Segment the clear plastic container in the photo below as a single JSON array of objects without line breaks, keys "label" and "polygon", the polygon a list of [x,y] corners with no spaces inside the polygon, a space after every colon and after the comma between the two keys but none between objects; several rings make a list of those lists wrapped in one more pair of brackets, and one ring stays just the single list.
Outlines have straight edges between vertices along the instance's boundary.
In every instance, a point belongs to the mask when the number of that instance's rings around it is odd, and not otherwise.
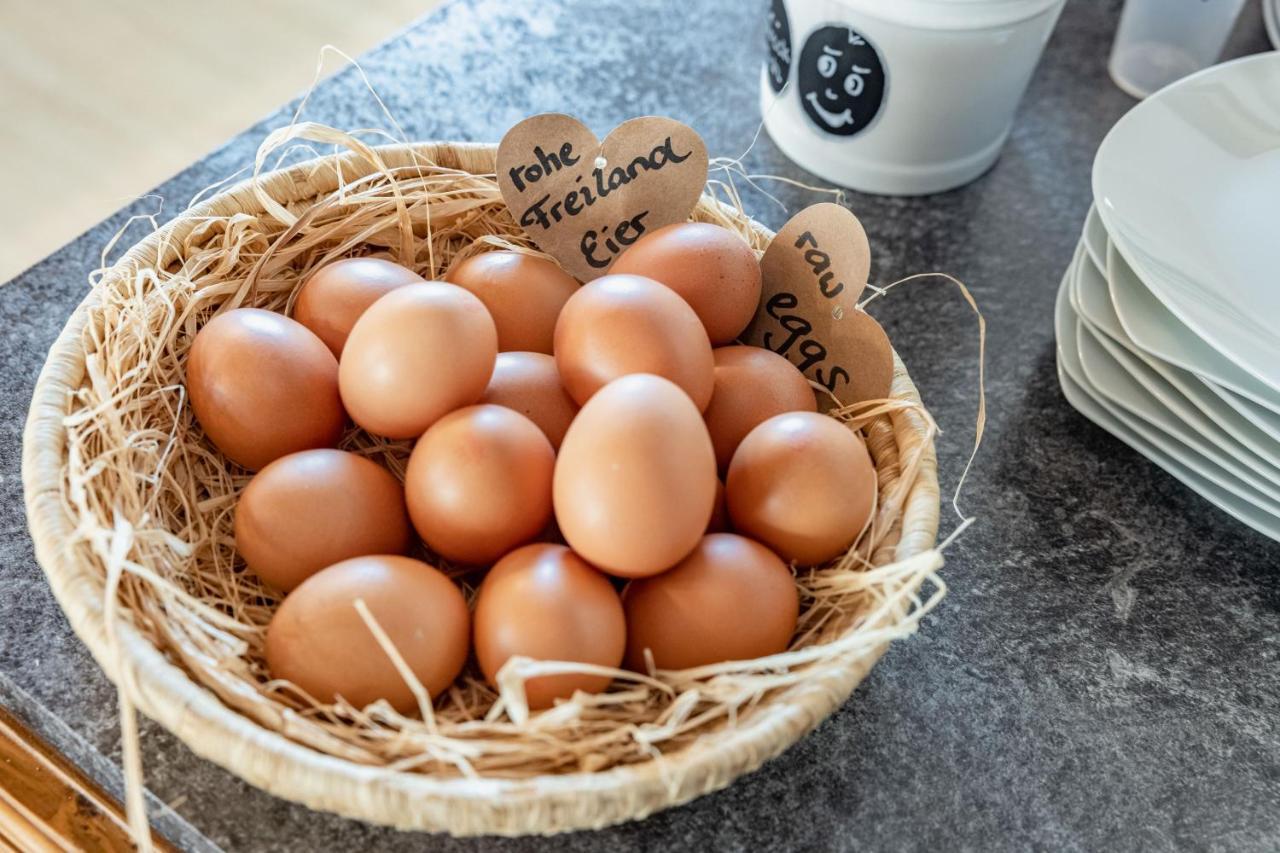
[{"label": "clear plastic container", "polygon": [[974,180],[995,162],[1011,128],[1014,114],[1065,0],[774,0],[767,15],[766,56],[761,79],[761,104],[765,127],[780,149],[801,166],[833,183],[872,193],[910,196],[944,191]]},{"label": "clear plastic container", "polygon": [[1179,79],[1216,63],[1246,0],[1127,0],[1123,12],[1109,61],[1109,72],[1117,86],[1134,97],[1143,98]]}]

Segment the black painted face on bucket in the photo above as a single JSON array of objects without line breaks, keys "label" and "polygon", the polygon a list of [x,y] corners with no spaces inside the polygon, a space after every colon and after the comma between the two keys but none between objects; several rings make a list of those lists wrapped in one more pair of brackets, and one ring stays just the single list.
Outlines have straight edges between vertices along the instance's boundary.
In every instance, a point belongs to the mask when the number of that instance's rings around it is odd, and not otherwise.
[{"label": "black painted face on bucket", "polygon": [[799,96],[804,111],[821,131],[835,135],[851,136],[865,129],[872,121],[881,107],[885,88],[885,71],[877,51],[860,35],[849,27],[827,26],[817,29],[806,41],[800,57],[798,71]]},{"label": "black painted face on bucket", "polygon": [[781,93],[789,77],[792,61],[792,47],[789,20],[784,0],[772,0],[770,7],[766,12],[765,25],[765,35],[766,47],[765,66],[771,87],[775,93]]}]

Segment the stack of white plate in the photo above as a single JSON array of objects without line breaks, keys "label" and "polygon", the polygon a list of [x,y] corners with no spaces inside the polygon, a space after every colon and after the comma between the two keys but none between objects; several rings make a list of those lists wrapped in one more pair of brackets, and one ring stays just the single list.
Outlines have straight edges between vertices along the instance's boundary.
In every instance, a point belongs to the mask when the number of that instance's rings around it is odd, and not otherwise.
[{"label": "stack of white plate", "polygon": [[1217,66],[1173,84],[1139,104],[1117,124],[1101,145],[1093,168],[1094,205],[1057,297],[1058,374],[1067,400],[1086,417],[1124,441],[1228,514],[1273,538],[1280,539],[1280,53],[1267,53]]}]

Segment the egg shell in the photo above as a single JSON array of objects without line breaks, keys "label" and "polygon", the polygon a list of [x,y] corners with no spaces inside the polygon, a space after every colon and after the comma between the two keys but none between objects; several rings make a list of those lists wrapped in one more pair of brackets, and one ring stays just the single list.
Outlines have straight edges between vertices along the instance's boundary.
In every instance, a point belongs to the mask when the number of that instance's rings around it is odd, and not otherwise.
[{"label": "egg shell", "polygon": [[548,439],[532,421],[511,409],[494,405],[477,405],[456,411],[439,420],[419,439],[410,457],[406,473],[406,494],[410,517],[420,536],[432,550],[449,560],[471,565],[484,565],[539,536],[552,516],[551,490],[556,455]]},{"label": "egg shell", "polygon": [[308,449],[335,446],[348,422],[339,394],[338,363],[323,342],[302,325],[282,315],[256,308],[240,308],[215,316],[197,334],[187,356],[186,385],[194,415],[207,436],[223,455],[253,471],[287,454]]},{"label": "egg shell", "polygon": [[647,374],[632,374],[605,385],[580,411],[565,437],[554,470],[554,508],[561,532],[572,549],[593,565],[621,577],[641,577],[661,572],[687,555],[702,537],[712,514],[717,484],[714,454],[704,423],[689,397],[669,380]]},{"label": "egg shell", "polygon": [[[622,605],[610,581],[567,547],[551,544],[532,544],[512,552],[492,567],[479,588],[474,617],[474,646],[482,672],[496,688],[496,674],[512,655],[521,655],[537,660],[580,662],[615,668],[621,664],[626,645],[626,626]],[[524,683],[530,709],[550,708],[556,698],[569,698],[577,690],[592,693],[603,691],[612,680],[606,675],[567,674],[533,677]]]},{"label": "egg shell", "polygon": [[656,669],[677,670],[734,660],[749,660],[785,651],[796,628],[800,599],[791,572],[779,557],[763,545],[745,537],[728,533],[705,535],[693,552],[669,571],[650,578],[631,581],[623,595],[628,631],[626,663],[631,670],[647,671],[644,652],[650,649]]},{"label": "egg shell", "polygon": [[713,395],[704,415],[716,452],[717,464],[722,472],[726,471],[730,460],[739,443],[751,430],[771,417],[790,411],[817,411],[815,393],[802,373],[785,358],[769,350],[753,346],[730,346],[715,349],[713,353],[715,363]]},{"label": "egg shell", "polygon": [[714,362],[707,333],[689,305],[668,288],[651,279],[633,275],[606,275],[583,286],[565,305],[555,330],[555,355],[561,379],[570,396],[582,406],[605,384],[628,374],[645,373],[666,377],[684,390],[694,402],[699,411],[705,409],[712,395]]},{"label": "egg shell", "polygon": [[482,302],[466,290],[445,282],[429,282],[419,286],[399,288],[379,299],[358,319],[349,336],[339,366],[339,381],[342,399],[355,422],[373,434],[396,439],[415,438],[448,412],[478,401],[489,381],[497,354],[497,335],[494,323]]},{"label": "egg shell", "polygon": [[555,360],[552,356],[535,352],[505,352],[498,355],[491,379],[479,402],[504,406],[520,413],[532,420],[545,434],[557,450],[579,408],[562,386]]},{"label": "egg shell", "polygon": [[845,552],[853,544],[870,519],[877,493],[876,472],[862,438],[834,419],[817,413],[798,412],[775,416],[755,428],[740,444],[730,464],[726,484],[727,503],[734,530],[767,545],[785,559],[805,565],[819,565]]},{"label": "egg shell", "polygon": [[413,539],[401,483],[389,471],[368,458],[330,448],[297,452],[273,461],[254,476],[237,501],[234,524],[237,550],[254,573],[279,590],[290,591],[319,570],[346,559],[366,555],[406,553]]},{"label": "egg shell", "polygon": [[470,616],[461,590],[440,571],[422,562],[401,556],[364,556],[340,562],[312,576],[286,597],[267,627],[265,651],[271,677],[289,680],[321,702],[331,702],[340,695],[358,709],[383,698],[402,714],[416,708],[414,695],[356,609],[355,601],[361,598],[378,624],[432,699],[445,691],[462,670],[469,650]]},{"label": "egg shell", "polygon": [[666,226],[643,236],[618,257],[609,270],[610,274],[636,274],[655,279],[678,293],[693,309],[704,325],[713,344],[720,345],[732,342],[744,331],[757,311],[761,296],[762,282],[761,268],[754,250],[736,233],[715,224],[686,222]]},{"label": "egg shell", "polygon": [[423,284],[425,280],[410,269],[385,259],[360,257],[341,259],[325,265],[310,275],[298,293],[293,307],[293,318],[308,328],[321,339],[336,357],[340,357],[347,338],[356,321],[375,301],[395,289],[411,284]]},{"label": "egg shell", "polygon": [[579,282],[549,259],[519,252],[500,250],[472,256],[453,268],[447,276],[448,280],[471,292],[483,302],[493,318],[497,330],[499,350],[552,353],[554,331],[557,319],[565,303],[579,288]]}]

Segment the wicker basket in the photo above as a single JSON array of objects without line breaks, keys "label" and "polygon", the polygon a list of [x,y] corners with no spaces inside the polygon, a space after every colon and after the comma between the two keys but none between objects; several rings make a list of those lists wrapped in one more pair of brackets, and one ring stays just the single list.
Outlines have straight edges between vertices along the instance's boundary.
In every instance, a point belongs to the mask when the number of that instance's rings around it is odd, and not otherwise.
[{"label": "wicker basket", "polygon": [[[191,675],[178,656],[140,631],[125,599],[107,609],[105,567],[66,543],[74,540],[77,521],[67,502],[67,416],[73,409],[72,393],[90,380],[85,346],[95,324],[110,322],[97,307],[102,288],[114,278],[181,264],[184,250],[215,219],[264,212],[264,194],[295,214],[372,171],[368,157],[345,154],[324,158],[245,182],[190,209],[128,251],[76,310],[52,349],[37,383],[24,438],[23,466],[27,512],[37,557],[73,628],[108,675],[146,715],[170,730],[199,754],[273,794],[350,817],[411,829],[441,830],[460,835],[549,833],[602,826],[642,817],[722,787],[784,750],[842,704],[884,651],[893,628],[914,624],[921,607],[904,604],[875,624],[834,626],[842,631],[885,631],[872,646],[815,663],[806,669],[803,683],[769,693],[728,724],[660,758],[590,772],[580,770],[520,778],[474,778],[402,771],[356,763],[293,740],[283,723],[273,728],[242,714]],[[913,455],[919,463],[891,533],[870,557],[874,565],[911,563],[917,568],[895,581],[909,596],[942,563],[934,547],[940,507],[930,424],[920,408],[904,408],[882,416],[886,426],[868,440],[882,483],[899,475],[899,462]],[[428,162],[475,174],[493,173],[496,147],[471,143],[379,147],[377,154],[390,169]],[[917,393],[901,363],[897,361],[892,396],[918,403]],[[772,233],[752,222],[758,245],[766,244]],[[719,204],[704,197],[700,211]]]}]

